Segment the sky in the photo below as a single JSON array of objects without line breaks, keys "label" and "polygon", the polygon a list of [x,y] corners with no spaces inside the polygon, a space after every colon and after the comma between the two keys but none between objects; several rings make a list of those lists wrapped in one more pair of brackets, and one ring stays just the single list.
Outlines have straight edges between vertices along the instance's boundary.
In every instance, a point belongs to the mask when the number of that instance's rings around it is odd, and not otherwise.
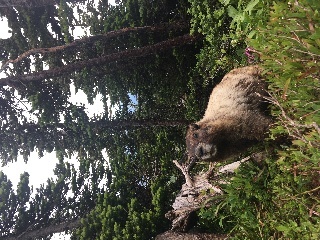
[{"label": "sky", "polygon": [[[29,179],[29,186],[33,186],[33,189],[39,188],[41,184],[45,184],[48,178],[54,178],[53,170],[58,162],[58,161],[54,152],[45,154],[43,158],[39,158],[37,152],[32,152],[27,163],[26,164],[20,156],[17,161],[18,162],[10,163],[6,166],[2,167],[0,165],[0,171],[4,172],[12,183],[15,190],[21,176],[20,175],[24,172],[28,172],[30,176]],[[73,103],[78,105],[83,104],[86,106],[89,117],[103,112],[103,104],[101,99],[102,95],[98,95],[95,99],[93,105],[88,104],[87,98],[83,91],[79,90],[76,94],[74,87],[71,87],[71,96],[69,100]],[[3,39],[7,38],[11,36],[6,19],[0,19],[0,38]],[[55,234],[51,239],[57,240],[58,239],[69,239],[69,237],[62,234]],[[84,31],[80,29],[74,31],[74,36],[83,36]],[[68,160],[76,165],[77,167],[77,163],[76,159]],[[0,72],[0,78],[5,77],[5,75]],[[109,1],[109,3],[114,4],[114,1]]]},{"label": "sky", "polygon": [[[11,163],[6,166],[0,168],[0,170],[4,172],[12,183],[15,189],[20,179],[20,175],[24,172],[28,172],[30,176],[29,181],[35,190],[37,188],[42,184],[45,183],[47,179],[54,176],[53,170],[58,161],[56,157],[54,152],[45,154],[45,157],[39,158],[37,152],[32,152],[29,159],[27,163],[23,161],[22,157],[19,157],[17,162]],[[93,114],[98,114],[103,112],[103,104],[101,100],[101,95],[99,95],[95,98],[93,106],[89,104],[86,96],[82,90],[79,90],[76,94],[74,86],[69,90],[71,90],[71,96],[69,100],[73,103],[78,105],[83,104],[87,107],[87,111],[89,116],[93,116]],[[0,34],[0,38],[4,39],[10,37],[10,33],[8,33],[9,30],[6,19],[2,19],[0,22],[0,29],[2,29]],[[5,77],[4,73],[0,73],[0,78]],[[80,35],[80,31],[76,32]]]},{"label": "sky", "polygon": [[[32,185],[34,189],[39,188],[41,184],[45,183],[48,178],[54,177],[53,170],[58,162],[56,157],[55,152],[50,153],[46,153],[43,158],[39,158],[37,152],[32,152],[27,163],[25,163],[22,157],[19,157],[17,162],[11,163],[6,166],[0,168],[7,176],[12,183],[15,190],[20,178],[20,174],[24,172],[28,172],[30,176],[29,179],[29,185]],[[85,94],[80,89],[76,94],[74,88],[71,88],[71,98],[69,99],[72,103],[83,104],[87,107],[87,111],[89,116],[93,116],[93,114],[98,114],[103,112],[103,104],[101,100],[101,96],[99,94],[96,98],[93,105],[89,105]],[[76,159],[71,159],[70,163],[75,163]],[[0,72],[0,78],[4,76]],[[2,27],[0,22],[0,28]]]},{"label": "sky", "polygon": [[[58,161],[56,157],[54,152],[46,154],[43,158],[39,158],[37,152],[33,152],[30,157],[27,164],[23,161],[22,157],[19,158],[17,162],[11,163],[4,167],[0,167],[0,170],[4,172],[12,183],[14,188],[16,188],[18,182],[21,174],[25,171],[29,173],[30,177],[29,178],[30,185],[34,186],[34,189],[38,188],[41,184],[45,183],[47,179],[54,176],[53,170]],[[103,112],[103,104],[101,99],[102,95],[97,95],[92,106],[89,104],[86,96],[82,90],[79,90],[76,94],[74,87],[71,87],[71,96],[69,100],[73,103],[78,105],[83,104],[86,106],[89,117]],[[0,38],[4,39],[11,36],[6,19],[5,18],[0,20]],[[74,31],[74,36],[82,36],[84,32],[80,27]],[[5,77],[5,75],[0,72],[0,78]],[[114,4],[114,1],[109,1],[110,4]]]}]

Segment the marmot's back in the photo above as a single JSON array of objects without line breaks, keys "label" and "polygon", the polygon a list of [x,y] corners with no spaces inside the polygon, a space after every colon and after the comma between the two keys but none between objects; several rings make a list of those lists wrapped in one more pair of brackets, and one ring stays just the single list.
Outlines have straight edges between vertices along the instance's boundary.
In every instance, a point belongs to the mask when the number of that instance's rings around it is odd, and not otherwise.
[{"label": "marmot's back", "polygon": [[261,69],[255,65],[246,67],[235,69],[228,73],[216,87],[212,91],[205,114],[202,120],[209,120],[220,119],[226,117],[243,117],[247,115],[247,111],[265,110],[266,105],[262,96],[266,96],[266,83],[260,78]]}]

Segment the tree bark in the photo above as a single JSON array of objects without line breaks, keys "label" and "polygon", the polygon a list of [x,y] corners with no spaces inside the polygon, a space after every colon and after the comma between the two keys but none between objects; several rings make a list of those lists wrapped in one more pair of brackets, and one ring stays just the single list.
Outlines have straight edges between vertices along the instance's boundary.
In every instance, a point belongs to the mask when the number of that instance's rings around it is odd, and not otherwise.
[{"label": "tree bark", "polygon": [[[216,169],[214,169],[214,164],[210,164],[209,171],[193,176],[190,176],[189,172],[194,164],[194,160],[180,165],[175,159],[174,163],[182,172],[185,178],[186,183],[182,185],[182,188],[176,198],[172,206],[173,210],[166,213],[166,218],[172,221],[172,226],[171,231],[182,233],[184,232],[188,232],[192,227],[195,211],[203,207],[210,207],[218,201],[218,196],[223,194],[223,192],[219,185],[227,183],[226,180],[221,178],[221,175],[232,173],[242,164],[250,160],[261,162],[265,157],[265,152],[253,154],[252,155],[241,160]],[[204,238],[205,235],[193,239],[220,239],[214,234],[211,238]],[[180,238],[166,238],[169,239],[191,239],[187,235]],[[209,201],[215,197],[216,201]],[[157,239],[166,239],[164,238],[155,238]],[[214,182],[214,186],[212,182]]]},{"label": "tree bark", "polygon": [[[101,132],[103,129],[121,127],[152,127],[154,126],[165,127],[186,126],[192,122],[189,120],[150,120],[146,119],[138,120],[127,120],[118,119],[114,120],[103,120],[93,121],[88,123],[94,131]],[[40,128],[51,131],[55,129],[62,129],[60,130],[66,132],[69,130],[64,123],[46,124],[42,126],[34,123],[28,123],[19,125],[17,128],[18,131],[30,130],[31,131]]]},{"label": "tree bark", "polygon": [[92,127],[98,131],[101,131],[102,129],[120,127],[151,127],[155,126],[162,127],[186,126],[192,122],[193,121],[187,120],[162,120],[164,119],[156,120],[151,119],[133,120],[125,120],[118,119],[114,120],[100,120],[96,122],[91,123]]},{"label": "tree bark", "polygon": [[[15,7],[19,6],[20,7],[25,7],[29,8],[36,7],[40,7],[50,5],[56,5],[60,3],[60,1],[58,0],[0,0],[0,8]],[[86,0],[67,0],[67,2],[72,3],[80,2],[84,2]]]},{"label": "tree bark", "polygon": [[91,45],[97,41],[102,40],[106,41],[107,40],[125,35],[132,33],[140,33],[149,31],[150,32],[156,32],[176,30],[182,30],[186,29],[189,25],[183,22],[176,22],[172,23],[165,23],[155,26],[133,27],[129,28],[125,28],[115,31],[111,31],[104,34],[100,34],[76,40],[69,44],[65,45],[57,46],[49,48],[37,48],[31,49],[18,56],[18,58],[7,61],[1,68],[1,72],[11,63],[17,63],[30,56],[30,55],[39,54],[44,55],[50,53],[56,53],[68,50],[68,51],[72,50],[76,50],[84,46],[83,44],[87,45]]},{"label": "tree bark", "polygon": [[227,235],[214,234],[202,233],[182,233],[170,231],[166,232],[157,236],[156,236],[155,240],[219,240],[228,239]]},{"label": "tree bark", "polygon": [[50,78],[57,77],[68,74],[88,68],[126,59],[139,58],[148,55],[155,54],[168,49],[178,46],[182,45],[191,44],[195,42],[198,36],[192,36],[187,34],[182,36],[181,36],[148,46],[143,47],[134,49],[131,49],[117,53],[115,53],[100,57],[78,62],[66,65],[62,67],[45,70],[40,72],[23,75],[16,76],[12,76],[5,78],[0,78],[0,86],[10,85],[11,82],[21,82],[26,83],[32,81],[37,81]]},{"label": "tree bark", "polygon": [[2,240],[6,240],[33,239],[42,237],[50,235],[50,234],[59,233],[77,228],[81,226],[81,219],[76,219],[68,222],[64,222],[56,225],[51,225],[43,228],[32,230],[27,230],[21,234],[17,236],[10,236],[2,238]]}]

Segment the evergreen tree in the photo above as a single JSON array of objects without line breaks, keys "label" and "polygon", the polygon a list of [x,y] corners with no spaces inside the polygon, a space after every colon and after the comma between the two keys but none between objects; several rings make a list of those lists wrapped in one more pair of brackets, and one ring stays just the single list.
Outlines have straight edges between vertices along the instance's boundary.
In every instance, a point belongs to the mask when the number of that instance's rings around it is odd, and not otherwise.
[{"label": "evergreen tree", "polygon": [[[0,2],[0,6],[1,8],[14,7],[26,7],[31,8],[44,6],[49,5],[54,5],[59,4],[59,1],[55,0],[31,0],[27,1],[23,0],[1,0]],[[72,3],[83,2],[86,0],[67,0],[67,2]]]},{"label": "evergreen tree", "polygon": [[[1,182],[5,189],[1,198],[13,202],[1,214],[6,214],[9,207],[11,212],[5,220],[1,237],[8,239],[49,238],[53,233],[81,226],[77,231],[73,231],[73,238],[125,238],[148,239],[169,226],[163,215],[168,209],[178,182],[174,180],[176,172],[171,165],[171,160],[180,156],[183,151],[183,126],[189,123],[185,116],[185,104],[189,74],[196,61],[195,54],[197,50],[195,43],[201,38],[189,35],[186,7],[182,1],[143,2],[139,1],[124,1],[115,6],[108,5],[107,1],[100,1],[97,9],[88,1],[87,6],[88,12],[81,12],[82,23],[90,28],[92,36],[75,41],[69,31],[76,24],[69,5],[63,2],[58,6],[49,5],[27,8],[20,6],[0,9],[2,15],[8,18],[13,36],[1,46],[3,69],[8,75],[0,81],[3,88],[1,106],[1,139],[0,148],[2,164],[9,164],[22,154],[26,162],[31,152],[37,150],[42,157],[46,152],[56,151],[59,162],[55,170],[56,179],[48,179],[47,183],[33,192],[28,184],[28,175],[24,174],[15,193],[3,175]],[[69,102],[71,84],[85,92],[90,103],[99,92],[104,96],[105,112],[100,116],[88,117],[84,106],[77,106]],[[81,163],[78,171],[65,160],[73,155]],[[117,109],[115,115],[109,115],[109,100]],[[108,152],[108,160],[101,154],[104,149]]]}]

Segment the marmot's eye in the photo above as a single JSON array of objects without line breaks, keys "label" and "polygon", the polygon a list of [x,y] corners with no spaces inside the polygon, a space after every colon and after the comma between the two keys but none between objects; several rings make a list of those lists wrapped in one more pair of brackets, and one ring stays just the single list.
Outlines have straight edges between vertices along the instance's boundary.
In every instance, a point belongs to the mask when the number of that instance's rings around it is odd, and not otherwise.
[{"label": "marmot's eye", "polygon": [[193,137],[196,138],[198,138],[198,134],[197,133],[193,133]]}]

